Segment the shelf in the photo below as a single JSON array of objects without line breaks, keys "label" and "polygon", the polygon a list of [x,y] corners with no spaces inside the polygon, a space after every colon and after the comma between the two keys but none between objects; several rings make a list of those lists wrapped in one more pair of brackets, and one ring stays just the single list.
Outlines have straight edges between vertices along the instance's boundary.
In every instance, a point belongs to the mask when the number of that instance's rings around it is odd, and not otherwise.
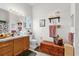
[{"label": "shelf", "polygon": [[50,17],[52,18],[48,18],[50,21],[51,24],[51,20],[57,19],[58,19],[58,22],[60,22],[60,17]]}]

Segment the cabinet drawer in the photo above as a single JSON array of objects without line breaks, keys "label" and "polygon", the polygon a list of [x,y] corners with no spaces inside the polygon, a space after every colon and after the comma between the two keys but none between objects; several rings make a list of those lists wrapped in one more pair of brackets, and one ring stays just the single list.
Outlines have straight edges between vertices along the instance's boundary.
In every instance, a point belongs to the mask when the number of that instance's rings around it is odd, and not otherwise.
[{"label": "cabinet drawer", "polygon": [[46,45],[41,44],[40,49],[42,52],[50,54],[49,53],[49,49],[50,47]]},{"label": "cabinet drawer", "polygon": [[1,54],[1,56],[13,56],[13,52],[12,51],[8,51],[5,53]]},{"label": "cabinet drawer", "polygon": [[22,38],[17,38],[19,39],[14,40],[14,55],[17,55],[23,51],[23,43],[24,43]]},{"label": "cabinet drawer", "polygon": [[58,50],[59,56],[64,56],[64,49],[60,49]]},{"label": "cabinet drawer", "polygon": [[58,56],[58,48],[54,47],[51,47],[50,50],[50,54],[56,56]]},{"label": "cabinet drawer", "polygon": [[0,47],[5,45],[4,44],[6,45],[7,44],[13,44],[13,43],[12,39],[11,41],[0,42]]},{"label": "cabinet drawer", "polygon": [[1,54],[5,53],[9,51],[13,51],[13,47],[9,46],[5,46],[7,47],[0,48],[0,54]]},{"label": "cabinet drawer", "polygon": [[24,37],[23,41],[24,43],[23,42],[24,50],[29,49],[29,45],[30,41],[29,43],[29,37]]},{"label": "cabinet drawer", "polygon": [[[5,55],[3,54],[9,54],[10,51],[10,53],[13,52],[13,41],[8,41],[6,42],[1,42],[0,45],[0,56]],[[12,55],[12,54],[11,53],[11,55]],[[7,56],[8,55],[6,55],[6,56]]]}]

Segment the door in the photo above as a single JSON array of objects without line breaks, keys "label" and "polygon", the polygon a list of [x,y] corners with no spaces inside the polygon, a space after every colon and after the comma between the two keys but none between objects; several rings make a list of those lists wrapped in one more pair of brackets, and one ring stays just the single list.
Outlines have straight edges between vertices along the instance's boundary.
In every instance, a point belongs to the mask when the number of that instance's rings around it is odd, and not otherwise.
[{"label": "door", "polygon": [[14,42],[14,55],[17,55],[21,53],[22,51],[23,53],[23,45],[24,41],[23,43],[23,38],[17,38],[19,39],[15,39]]},{"label": "door", "polygon": [[29,42],[30,44],[29,40],[29,36],[23,38],[24,42],[23,44],[24,46],[24,50],[28,50],[29,48]]}]

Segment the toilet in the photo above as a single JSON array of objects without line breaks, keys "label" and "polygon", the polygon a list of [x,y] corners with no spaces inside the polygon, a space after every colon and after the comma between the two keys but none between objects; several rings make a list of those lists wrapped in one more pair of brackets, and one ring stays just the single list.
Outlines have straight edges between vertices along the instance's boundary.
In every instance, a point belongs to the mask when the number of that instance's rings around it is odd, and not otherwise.
[{"label": "toilet", "polygon": [[30,35],[30,47],[31,49],[35,49],[38,45],[38,41],[34,38],[33,39],[33,35]]}]

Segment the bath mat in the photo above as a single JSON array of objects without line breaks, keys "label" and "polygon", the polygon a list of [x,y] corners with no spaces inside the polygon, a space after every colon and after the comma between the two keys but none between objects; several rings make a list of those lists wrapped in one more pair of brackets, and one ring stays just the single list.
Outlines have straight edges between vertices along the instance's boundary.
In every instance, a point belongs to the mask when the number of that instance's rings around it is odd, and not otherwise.
[{"label": "bath mat", "polygon": [[19,56],[36,56],[36,53],[30,50],[26,51],[25,51],[18,55]]}]

